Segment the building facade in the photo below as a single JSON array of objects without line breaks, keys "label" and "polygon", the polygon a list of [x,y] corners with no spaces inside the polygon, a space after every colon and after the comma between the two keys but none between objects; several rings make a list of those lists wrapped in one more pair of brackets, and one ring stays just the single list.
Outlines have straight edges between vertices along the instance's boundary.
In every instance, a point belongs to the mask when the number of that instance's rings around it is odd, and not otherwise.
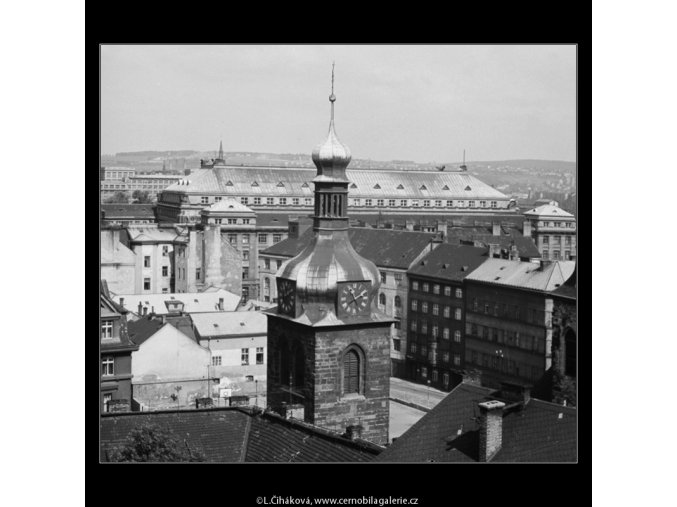
[{"label": "building facade", "polygon": [[547,399],[549,394],[541,391],[547,388],[544,375],[552,366],[553,320],[554,305],[552,292],[563,285],[574,272],[575,263],[571,261],[543,262],[539,264],[498,259],[490,259],[472,273],[466,277],[466,337],[465,360],[466,368],[480,371],[482,384],[491,387],[498,387],[502,381],[529,386],[537,396]]},{"label": "building facade", "polygon": [[408,270],[409,286],[409,319],[406,357],[405,378],[443,390],[451,390],[462,381],[464,372],[465,328],[465,289],[463,283],[466,276],[488,259],[489,251],[485,248],[462,245],[443,244],[414,265]]},{"label": "building facade", "polygon": [[577,257],[577,247],[576,220],[573,215],[553,204],[546,204],[524,212],[525,222],[524,227],[525,231],[524,235],[532,237],[544,260],[554,260],[575,261]]}]

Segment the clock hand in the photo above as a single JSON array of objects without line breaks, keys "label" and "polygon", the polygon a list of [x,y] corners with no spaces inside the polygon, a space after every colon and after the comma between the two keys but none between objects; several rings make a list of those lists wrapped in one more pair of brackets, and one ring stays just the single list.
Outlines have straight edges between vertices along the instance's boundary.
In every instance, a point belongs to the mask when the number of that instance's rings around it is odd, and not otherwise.
[{"label": "clock hand", "polygon": [[365,294],[367,291],[368,290],[364,290],[356,297],[359,298],[363,298]]}]

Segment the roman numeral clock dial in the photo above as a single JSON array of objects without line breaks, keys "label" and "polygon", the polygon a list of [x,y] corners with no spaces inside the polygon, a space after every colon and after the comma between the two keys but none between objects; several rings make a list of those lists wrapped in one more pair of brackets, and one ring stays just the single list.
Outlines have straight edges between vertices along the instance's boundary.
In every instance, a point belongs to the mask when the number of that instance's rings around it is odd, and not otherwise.
[{"label": "roman numeral clock dial", "polygon": [[295,293],[296,287],[293,281],[282,279],[278,279],[278,308],[280,312],[291,316],[295,316],[295,307],[296,297]]},{"label": "roman numeral clock dial", "polygon": [[339,292],[339,307],[344,315],[350,316],[355,315],[362,315],[369,314],[369,295],[370,283],[366,282],[349,282],[341,285]]}]

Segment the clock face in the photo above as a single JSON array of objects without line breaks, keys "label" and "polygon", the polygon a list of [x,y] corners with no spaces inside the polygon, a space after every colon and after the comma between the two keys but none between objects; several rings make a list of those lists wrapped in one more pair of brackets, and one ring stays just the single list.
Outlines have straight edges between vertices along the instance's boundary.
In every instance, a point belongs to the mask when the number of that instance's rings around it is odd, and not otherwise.
[{"label": "clock face", "polygon": [[278,309],[285,314],[295,315],[295,283],[289,280],[283,279],[278,279]]},{"label": "clock face", "polygon": [[339,305],[345,314],[350,315],[361,315],[369,313],[369,296],[370,282],[348,282],[340,286],[338,295],[339,301]]}]

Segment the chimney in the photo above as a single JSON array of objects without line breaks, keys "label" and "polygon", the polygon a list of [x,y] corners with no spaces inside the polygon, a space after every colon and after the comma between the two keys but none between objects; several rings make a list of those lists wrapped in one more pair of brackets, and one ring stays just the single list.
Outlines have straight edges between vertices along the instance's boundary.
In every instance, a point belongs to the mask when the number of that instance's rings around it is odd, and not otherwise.
[{"label": "chimney", "polygon": [[489,250],[489,258],[501,257],[500,256],[500,249],[499,244],[491,243],[488,244]]},{"label": "chimney", "polygon": [[523,223],[523,236],[526,237],[531,237],[532,233],[531,228],[531,221],[526,219]]},{"label": "chimney", "polygon": [[161,314],[161,319],[162,325],[165,325],[166,323],[166,316],[164,313],[162,316]]},{"label": "chimney", "polygon": [[492,222],[492,235],[495,236],[500,236],[501,234],[501,226],[499,222]]},{"label": "chimney", "polygon": [[502,428],[503,410],[505,403],[493,400],[481,403],[479,403],[480,414],[479,443],[479,462],[490,462],[502,446]]},{"label": "chimney", "polygon": [[219,300],[218,307],[220,311],[224,311],[224,298],[219,298]]},{"label": "chimney", "polygon": [[411,231],[415,230],[414,229],[414,221],[412,220],[406,220],[405,223],[405,229]]},{"label": "chimney", "polygon": [[520,261],[519,251],[518,250],[516,246],[513,241],[510,247],[509,255],[509,259],[515,261]]},{"label": "chimney", "polygon": [[552,261],[548,259],[541,259],[539,262],[539,266],[538,270],[541,271],[542,271],[548,268],[552,263]]},{"label": "chimney", "polygon": [[143,306],[141,302],[142,301],[139,301],[138,306],[138,312],[137,312],[139,316],[141,316],[143,312]]},{"label": "chimney", "polygon": [[442,238],[446,237],[448,232],[448,226],[446,221],[437,221],[437,232],[441,232],[442,234]]},{"label": "chimney", "polygon": [[146,316],[148,312],[148,308],[147,307],[143,307],[143,316]]},{"label": "chimney", "polygon": [[346,436],[349,440],[353,441],[356,439],[361,438],[363,427],[364,426],[357,424],[359,425],[351,425],[347,426],[346,431]]},{"label": "chimney", "polygon": [[291,216],[288,221],[288,237],[290,238],[297,239],[299,236],[299,221],[298,217],[291,218]]},{"label": "chimney", "polygon": [[119,302],[120,306],[124,306],[124,298],[122,297],[121,296]]}]

